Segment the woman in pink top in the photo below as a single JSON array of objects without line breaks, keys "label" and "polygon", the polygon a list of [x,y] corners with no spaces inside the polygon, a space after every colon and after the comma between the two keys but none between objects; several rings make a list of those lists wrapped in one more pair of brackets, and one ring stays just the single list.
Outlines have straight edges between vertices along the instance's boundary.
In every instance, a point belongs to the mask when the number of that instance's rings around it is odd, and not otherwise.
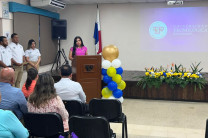
[{"label": "woman in pink top", "polygon": [[38,78],[38,73],[37,69],[33,68],[30,68],[27,72],[27,79],[25,83],[22,88],[22,91],[25,97],[28,98],[30,95],[34,90],[36,83],[36,82]]},{"label": "woman in pink top", "polygon": [[73,47],[70,48],[69,57],[70,60],[73,60],[74,56],[77,56],[88,55],[87,51],[87,47],[85,46],[84,45],[81,37],[80,36],[76,36],[74,39],[74,43]]},{"label": "woman in pink top", "polygon": [[42,74],[44,75],[39,75],[39,77],[36,84],[34,92],[29,96],[28,103],[28,110],[29,112],[40,113],[55,112],[61,115],[63,121],[64,129],[65,131],[69,131],[68,120],[69,115],[60,97],[58,96],[57,95],[54,86],[54,82],[52,77],[48,74]]}]

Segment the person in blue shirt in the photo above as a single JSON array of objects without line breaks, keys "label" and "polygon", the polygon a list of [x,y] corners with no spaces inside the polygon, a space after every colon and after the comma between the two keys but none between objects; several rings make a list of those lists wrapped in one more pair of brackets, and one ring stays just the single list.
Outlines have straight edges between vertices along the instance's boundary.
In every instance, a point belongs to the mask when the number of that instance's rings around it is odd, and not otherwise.
[{"label": "person in blue shirt", "polygon": [[[23,126],[16,116],[10,111],[0,109],[0,138],[28,138],[29,134],[27,129]],[[1,91],[0,93],[0,103],[1,101]]]},{"label": "person in blue shirt", "polygon": [[22,120],[23,114],[28,112],[27,106],[27,102],[21,89],[12,86],[12,85],[14,82],[14,70],[11,68],[3,68],[0,72],[0,84],[1,98],[0,109],[9,110],[13,111],[18,118]]}]

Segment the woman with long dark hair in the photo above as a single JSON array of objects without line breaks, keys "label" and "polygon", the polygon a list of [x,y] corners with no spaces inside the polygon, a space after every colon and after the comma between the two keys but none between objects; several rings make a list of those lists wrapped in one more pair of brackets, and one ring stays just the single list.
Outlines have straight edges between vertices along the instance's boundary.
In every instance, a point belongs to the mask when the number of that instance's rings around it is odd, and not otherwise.
[{"label": "woman with long dark hair", "polygon": [[60,97],[58,95],[57,97],[56,91],[54,87],[54,81],[52,77],[48,74],[42,74],[41,76],[40,74],[36,84],[34,92],[29,96],[28,103],[28,112],[43,113],[51,112],[55,112],[61,115],[63,122],[65,131],[69,131],[68,120],[69,115]]},{"label": "woman with long dark hair", "polygon": [[29,96],[34,90],[36,83],[36,82],[38,78],[38,73],[37,69],[33,68],[30,68],[27,72],[27,79],[25,83],[22,88],[22,91],[25,97],[28,98]]},{"label": "woman with long dark hair", "polygon": [[38,71],[39,69],[39,64],[41,60],[41,56],[40,52],[36,47],[36,42],[32,39],[31,38],[28,42],[28,47],[26,51],[25,52],[26,61],[28,62],[27,68],[26,66],[27,72],[31,67],[32,69],[32,67],[37,69]]},{"label": "woman with long dark hair", "polygon": [[76,36],[74,39],[74,42],[73,47],[70,48],[69,57],[70,61],[71,59],[72,61],[75,56],[79,56],[88,55],[87,51],[87,47],[85,46],[84,45],[81,37],[80,36]]}]

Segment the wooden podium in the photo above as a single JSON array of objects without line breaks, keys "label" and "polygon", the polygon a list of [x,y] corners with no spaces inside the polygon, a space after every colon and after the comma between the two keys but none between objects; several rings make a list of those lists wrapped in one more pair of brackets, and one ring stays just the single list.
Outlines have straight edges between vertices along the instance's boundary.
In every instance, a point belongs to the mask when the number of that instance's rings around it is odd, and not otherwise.
[{"label": "wooden podium", "polygon": [[93,98],[101,98],[101,56],[99,55],[89,55],[85,56],[76,56],[72,62],[72,80],[76,81],[80,83],[86,95],[87,99],[86,98],[87,103]]}]

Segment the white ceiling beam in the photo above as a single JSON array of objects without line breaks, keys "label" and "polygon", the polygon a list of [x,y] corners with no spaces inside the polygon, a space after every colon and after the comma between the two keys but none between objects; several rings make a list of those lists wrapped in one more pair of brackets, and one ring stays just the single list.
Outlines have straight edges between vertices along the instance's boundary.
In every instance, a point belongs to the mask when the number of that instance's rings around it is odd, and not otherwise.
[{"label": "white ceiling beam", "polygon": [[[166,2],[170,0],[59,0],[65,2],[67,4],[89,4],[104,3],[128,3],[143,2]],[[206,0],[182,0],[185,1],[208,1]]]}]

